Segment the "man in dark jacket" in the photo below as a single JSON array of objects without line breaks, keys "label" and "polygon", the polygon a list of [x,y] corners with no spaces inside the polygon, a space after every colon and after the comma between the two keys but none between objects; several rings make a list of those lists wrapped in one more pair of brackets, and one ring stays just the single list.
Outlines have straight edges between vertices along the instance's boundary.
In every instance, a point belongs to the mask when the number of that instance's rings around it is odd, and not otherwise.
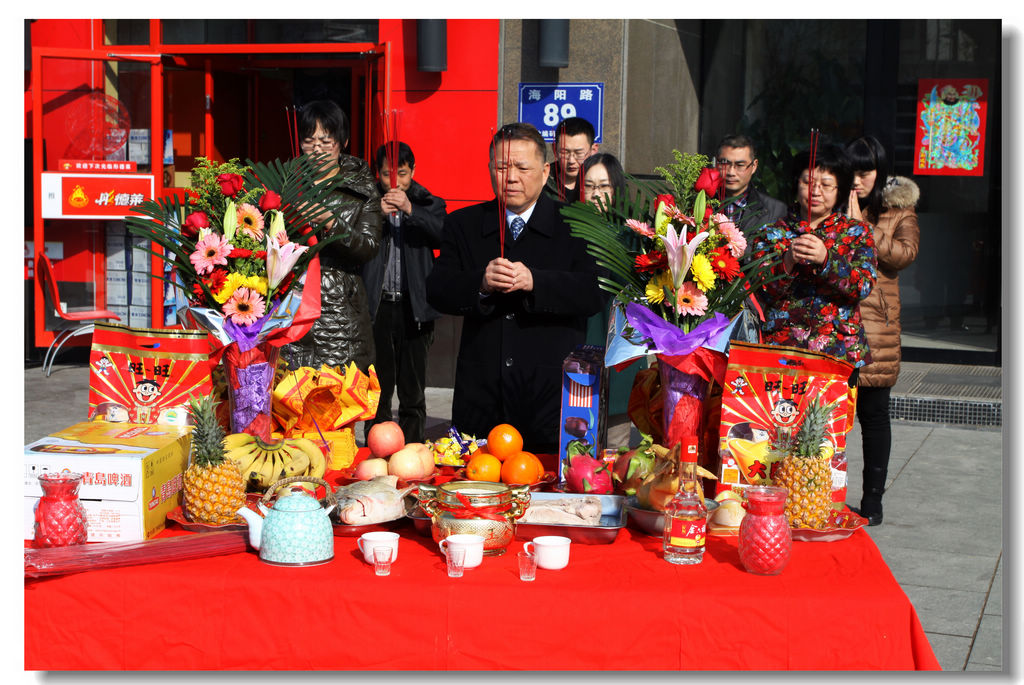
[{"label": "man in dark jacket", "polygon": [[599,146],[595,141],[596,133],[592,123],[580,117],[572,117],[562,120],[556,127],[552,147],[555,157],[555,161],[551,168],[545,191],[552,199],[568,203],[583,199],[582,190],[582,168],[584,161],[598,151]]},{"label": "man in dark jacket", "polygon": [[[425,390],[427,353],[433,340],[434,322],[441,315],[427,303],[425,282],[433,267],[435,249],[440,247],[445,215],[445,200],[434,196],[414,179],[415,161],[412,149],[402,141],[397,147],[394,173],[386,144],[376,151],[376,166],[381,208],[384,214],[382,245],[376,256],[364,266],[363,277],[368,293],[370,312],[373,322],[376,357],[375,365],[381,388],[380,402],[375,419],[365,423],[366,432],[373,424],[392,419],[391,400],[396,388],[399,402],[398,422],[407,442],[423,442],[426,414]],[[391,187],[393,173],[396,187]]]},{"label": "man in dark jacket", "polygon": [[718,147],[716,157],[716,165],[723,178],[725,191],[725,199],[720,209],[744,234],[747,239],[747,249],[744,256],[749,255],[750,247],[756,237],[755,231],[786,216],[787,210],[785,204],[756,189],[751,183],[758,166],[755,145],[749,137],[742,135],[729,135],[722,139]]},{"label": "man in dark jacket", "polygon": [[[725,193],[725,199],[720,209],[743,233],[748,243],[741,260],[746,260],[750,254],[751,247],[760,229],[787,215],[785,204],[754,188],[751,182],[758,165],[755,143],[745,135],[729,135],[722,139],[717,149],[716,165],[723,178]],[[760,342],[760,315],[752,308],[749,298],[744,304],[741,319],[733,330],[731,339],[755,343]]]},{"label": "man in dark jacket", "polygon": [[427,282],[428,301],[441,312],[464,316],[456,374],[451,422],[460,430],[483,438],[498,423],[510,423],[523,434],[525,449],[535,452],[557,453],[563,359],[585,340],[586,320],[603,306],[595,261],[587,254],[585,241],[572,237],[559,212],[562,205],[541,193],[549,174],[543,139],[533,125],[517,123],[503,126],[491,141],[489,170],[496,200],[467,207],[447,215],[440,256]]}]

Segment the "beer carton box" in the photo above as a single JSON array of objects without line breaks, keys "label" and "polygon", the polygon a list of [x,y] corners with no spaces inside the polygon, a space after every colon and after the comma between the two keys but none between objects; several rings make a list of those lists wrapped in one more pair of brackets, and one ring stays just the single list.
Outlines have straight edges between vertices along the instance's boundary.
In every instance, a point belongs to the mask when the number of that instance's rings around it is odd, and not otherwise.
[{"label": "beer carton box", "polygon": [[25,540],[34,537],[34,507],[43,493],[37,479],[41,473],[56,471],[70,471],[84,474],[79,495],[86,512],[89,542],[136,541],[148,539],[165,528],[167,515],[181,504],[183,473],[187,466],[191,440],[191,427],[94,421],[79,423],[24,446]]},{"label": "beer carton box", "polygon": [[568,464],[568,457],[572,454],[587,452],[593,457],[600,458],[606,441],[607,405],[607,371],[604,365],[604,346],[582,345],[563,360],[561,411],[559,426],[559,460],[558,479],[561,484],[565,482],[565,470]]}]

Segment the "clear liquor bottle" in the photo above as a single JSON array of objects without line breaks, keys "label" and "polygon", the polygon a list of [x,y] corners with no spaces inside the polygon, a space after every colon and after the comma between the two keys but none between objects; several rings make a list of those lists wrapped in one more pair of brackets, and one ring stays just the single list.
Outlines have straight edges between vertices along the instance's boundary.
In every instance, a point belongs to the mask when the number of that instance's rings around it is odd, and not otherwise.
[{"label": "clear liquor bottle", "polygon": [[674,564],[697,564],[702,562],[705,544],[707,517],[707,508],[698,491],[696,482],[697,442],[696,437],[690,436],[682,439],[680,462],[680,487],[673,499],[669,503],[664,513],[663,551],[665,560]]}]

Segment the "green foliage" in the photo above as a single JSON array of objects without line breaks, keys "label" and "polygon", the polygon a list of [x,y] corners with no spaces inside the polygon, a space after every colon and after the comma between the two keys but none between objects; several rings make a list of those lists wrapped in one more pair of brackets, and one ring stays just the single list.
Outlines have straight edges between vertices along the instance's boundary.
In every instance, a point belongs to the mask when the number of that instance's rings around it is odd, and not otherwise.
[{"label": "green foliage", "polygon": [[661,174],[671,186],[673,194],[679,207],[689,207],[693,206],[697,193],[693,188],[702,170],[710,164],[710,158],[700,154],[685,154],[677,150],[673,150],[673,154],[676,160],[676,164],[669,164],[664,167],[656,167],[654,171]]}]

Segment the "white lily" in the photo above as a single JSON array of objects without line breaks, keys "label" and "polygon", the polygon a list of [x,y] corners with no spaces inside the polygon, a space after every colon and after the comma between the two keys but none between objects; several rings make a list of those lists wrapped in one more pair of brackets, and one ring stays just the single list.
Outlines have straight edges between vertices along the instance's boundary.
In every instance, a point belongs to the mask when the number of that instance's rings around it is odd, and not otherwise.
[{"label": "white lily", "polygon": [[271,210],[266,213],[270,215],[269,228],[266,232],[268,244],[277,242],[277,234],[286,232],[283,216],[281,212],[277,210]]},{"label": "white lily", "polygon": [[678,291],[689,270],[697,247],[710,236],[709,232],[701,232],[687,243],[683,242],[682,237],[686,233],[677,233],[674,226],[669,224],[663,237],[663,242],[666,250],[666,254],[673,280],[673,288]]},{"label": "white lily", "polygon": [[223,224],[223,234],[229,241],[233,239],[236,230],[237,222],[237,209],[234,201],[229,199],[226,206]]},{"label": "white lily", "polygon": [[291,271],[303,253],[308,250],[308,246],[301,246],[293,242],[287,242],[283,245],[278,245],[277,240],[269,240],[267,247],[267,273],[269,290],[273,291],[286,277]]}]

